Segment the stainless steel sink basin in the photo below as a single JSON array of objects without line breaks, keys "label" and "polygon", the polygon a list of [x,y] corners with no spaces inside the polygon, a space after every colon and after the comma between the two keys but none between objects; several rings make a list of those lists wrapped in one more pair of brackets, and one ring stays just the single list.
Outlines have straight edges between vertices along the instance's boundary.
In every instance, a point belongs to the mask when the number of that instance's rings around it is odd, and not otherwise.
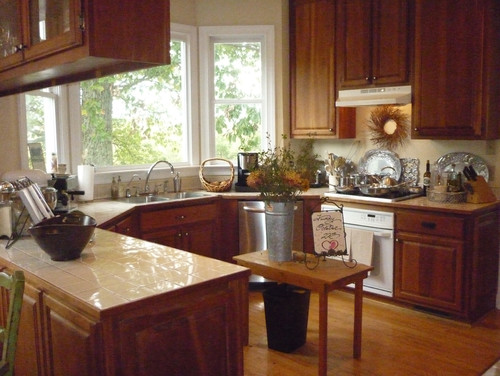
[{"label": "stainless steel sink basin", "polygon": [[161,196],[149,195],[134,196],[127,198],[120,198],[119,201],[132,204],[138,204],[157,203],[176,200],[181,200],[185,199],[196,198],[208,197],[211,195],[200,192],[178,192],[174,193],[161,194]]},{"label": "stainless steel sink basin", "polygon": [[170,199],[166,197],[145,195],[143,196],[134,196],[126,198],[120,198],[119,201],[120,201],[132,204],[143,204],[148,203],[161,202],[170,201]]},{"label": "stainless steel sink basin", "polygon": [[194,198],[207,197],[211,195],[200,192],[177,192],[175,193],[170,193],[164,194],[160,197],[164,197],[170,200],[178,200],[183,199]]}]

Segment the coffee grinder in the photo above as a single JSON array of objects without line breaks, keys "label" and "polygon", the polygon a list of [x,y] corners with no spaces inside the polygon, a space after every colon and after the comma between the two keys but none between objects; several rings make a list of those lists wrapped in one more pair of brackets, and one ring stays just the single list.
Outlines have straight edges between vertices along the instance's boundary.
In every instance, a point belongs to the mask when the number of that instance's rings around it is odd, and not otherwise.
[{"label": "coffee grinder", "polygon": [[256,191],[252,188],[248,187],[247,183],[247,179],[251,171],[258,168],[258,152],[239,152],[238,155],[238,180],[235,184],[235,190],[241,192],[252,191]]}]

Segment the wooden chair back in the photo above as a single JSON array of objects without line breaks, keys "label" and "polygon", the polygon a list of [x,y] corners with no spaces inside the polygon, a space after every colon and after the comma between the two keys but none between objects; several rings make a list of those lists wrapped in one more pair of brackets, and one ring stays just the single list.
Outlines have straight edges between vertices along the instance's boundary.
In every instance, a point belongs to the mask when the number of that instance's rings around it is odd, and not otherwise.
[{"label": "wooden chair back", "polygon": [[11,275],[4,272],[0,272],[0,287],[1,287],[8,291],[9,301],[8,309],[4,310],[8,312],[4,328],[0,326],[0,341],[2,344],[2,357],[0,361],[0,375],[13,375],[15,355],[22,304],[25,280],[24,273],[21,271],[14,271],[15,272]]}]

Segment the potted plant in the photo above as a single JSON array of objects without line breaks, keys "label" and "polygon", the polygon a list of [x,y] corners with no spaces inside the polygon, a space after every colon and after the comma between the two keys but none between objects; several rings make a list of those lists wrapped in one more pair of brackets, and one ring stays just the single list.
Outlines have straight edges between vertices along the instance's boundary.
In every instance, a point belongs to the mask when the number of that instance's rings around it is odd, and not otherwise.
[{"label": "potted plant", "polygon": [[287,147],[277,147],[273,148],[269,145],[267,150],[259,153],[259,159],[258,168],[252,171],[247,179],[247,184],[258,191],[265,203],[266,232],[267,246],[270,260],[279,262],[292,260],[293,223],[295,202],[300,193],[309,190],[309,180],[303,177],[301,172],[297,170],[294,153]]}]

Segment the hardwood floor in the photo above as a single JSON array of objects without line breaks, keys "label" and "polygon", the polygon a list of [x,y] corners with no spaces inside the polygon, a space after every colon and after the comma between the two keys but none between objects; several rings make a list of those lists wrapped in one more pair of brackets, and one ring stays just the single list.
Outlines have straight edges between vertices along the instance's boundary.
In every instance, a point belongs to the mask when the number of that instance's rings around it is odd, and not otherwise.
[{"label": "hardwood floor", "polygon": [[[386,376],[399,375],[410,376],[415,375],[474,376],[481,375],[500,359],[500,310],[494,311],[478,322],[472,325],[451,320],[424,312],[397,306],[365,296],[363,308],[363,329],[362,354],[360,359],[352,359],[353,307],[353,295],[343,291],[333,291],[329,298],[328,375],[355,375]],[[318,315],[318,294],[312,293],[310,302],[307,341],[305,345],[289,354],[268,349],[265,324],[264,305],[261,291],[250,291],[250,326],[249,345],[245,349],[245,376],[280,375],[317,375]]]}]

